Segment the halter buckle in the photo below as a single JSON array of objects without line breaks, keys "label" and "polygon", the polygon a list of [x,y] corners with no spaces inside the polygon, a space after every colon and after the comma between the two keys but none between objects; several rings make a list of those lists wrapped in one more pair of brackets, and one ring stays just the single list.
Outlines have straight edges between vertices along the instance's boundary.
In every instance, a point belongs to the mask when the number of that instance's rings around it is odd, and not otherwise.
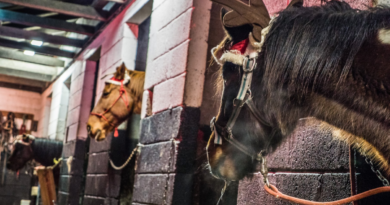
[{"label": "halter buckle", "polygon": [[214,117],[213,117],[210,122],[210,128],[212,132],[214,131],[215,123],[216,118]]},{"label": "halter buckle", "polygon": [[[246,72],[252,72],[256,66],[258,64],[255,62],[257,59],[257,57],[251,58],[245,57],[243,63],[243,71]],[[252,65],[250,65],[251,63],[251,61],[253,61]]]},{"label": "halter buckle", "polygon": [[257,155],[261,155],[260,159],[261,157],[260,163],[261,161],[261,166],[260,173],[262,174],[264,183],[269,187],[270,186],[268,178],[268,169],[266,159],[262,154],[264,152],[262,151]]}]

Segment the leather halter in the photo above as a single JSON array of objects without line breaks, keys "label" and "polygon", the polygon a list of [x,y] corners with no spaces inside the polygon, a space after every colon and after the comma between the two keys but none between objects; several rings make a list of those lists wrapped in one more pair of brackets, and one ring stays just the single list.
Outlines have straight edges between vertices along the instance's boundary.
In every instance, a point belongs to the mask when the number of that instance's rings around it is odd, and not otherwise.
[{"label": "leather halter", "polygon": [[249,148],[238,141],[233,137],[232,130],[243,106],[247,105],[249,109],[256,119],[263,124],[270,126],[264,119],[253,103],[250,89],[252,81],[253,71],[256,67],[257,54],[255,57],[244,57],[243,65],[243,69],[244,73],[242,77],[241,83],[237,97],[233,101],[234,109],[225,127],[218,125],[215,117],[211,120],[210,125],[212,131],[214,131],[215,138],[213,143],[221,145],[222,143],[222,137],[228,142],[245,154],[249,156],[254,160],[261,161],[265,161],[263,156],[264,150],[257,153],[255,150]]},{"label": "leather halter", "polygon": [[[117,99],[113,102],[111,106],[108,108],[102,113],[97,113],[91,112],[91,115],[94,115],[105,120],[108,124],[115,128],[114,137],[118,137],[119,135],[118,131],[117,126],[110,122],[104,115],[105,114],[120,100],[118,99],[122,99],[125,104],[127,109],[129,110],[129,100],[125,97],[123,95],[127,96],[127,92],[124,86],[124,81],[126,81],[126,78],[122,80],[118,80],[114,78],[107,82],[110,83],[114,81],[114,82],[118,82],[118,85],[120,82],[120,88],[119,90],[120,94]],[[117,85],[117,83],[114,84]],[[126,73],[128,76],[127,72]]]}]

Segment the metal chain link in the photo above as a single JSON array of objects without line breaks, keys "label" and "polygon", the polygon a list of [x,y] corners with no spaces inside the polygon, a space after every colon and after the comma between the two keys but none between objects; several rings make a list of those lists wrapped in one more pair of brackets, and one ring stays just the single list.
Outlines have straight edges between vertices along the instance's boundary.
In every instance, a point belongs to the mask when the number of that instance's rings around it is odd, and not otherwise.
[{"label": "metal chain link", "polygon": [[363,155],[365,158],[366,163],[370,165],[371,167],[371,169],[377,176],[382,182],[384,186],[389,186],[390,184],[388,180],[382,175],[380,171],[375,169],[374,166],[374,165],[371,159],[370,160],[367,156]]},{"label": "metal chain link", "polygon": [[141,148],[141,147],[145,146],[143,145],[139,143],[138,143],[136,147],[135,147],[130,155],[126,161],[122,166],[119,166],[119,167],[115,165],[113,161],[109,157],[109,161],[113,169],[117,170],[121,170],[125,167],[126,167],[133,157],[136,152],[140,152]]}]

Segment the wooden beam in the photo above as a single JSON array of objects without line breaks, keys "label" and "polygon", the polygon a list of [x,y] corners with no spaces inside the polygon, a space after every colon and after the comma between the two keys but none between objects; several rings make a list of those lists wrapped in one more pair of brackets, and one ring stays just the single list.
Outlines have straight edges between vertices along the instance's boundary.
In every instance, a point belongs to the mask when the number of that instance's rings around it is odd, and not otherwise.
[{"label": "wooden beam", "polygon": [[61,60],[51,57],[40,55],[28,56],[24,54],[21,52],[3,48],[0,48],[0,58],[10,59],[13,60],[31,63],[43,65],[48,66],[59,67],[63,67],[65,66],[65,62]]},{"label": "wooden beam", "polygon": [[0,4],[0,8],[4,8],[6,7],[13,6],[11,4],[1,3]]},{"label": "wooden beam", "polygon": [[44,18],[33,15],[21,13],[11,11],[0,9],[0,20],[4,21],[8,21],[19,24],[30,26],[37,26],[45,28],[49,28],[58,30],[62,30],[72,32],[83,34],[91,36],[95,33],[95,27],[83,25],[80,25],[72,23],[68,23],[68,22],[55,19],[48,18]]},{"label": "wooden beam", "polygon": [[44,88],[40,87],[38,87],[30,85],[25,85],[17,84],[1,81],[0,82],[0,87],[2,87],[7,88],[20,90],[34,92],[38,93],[42,93]]},{"label": "wooden beam", "polygon": [[18,61],[7,59],[0,59],[1,64],[0,65],[1,67],[15,70],[19,70],[29,72],[40,74],[49,75],[54,76],[58,74],[59,69],[56,67],[45,66],[36,64],[29,63]]},{"label": "wooden beam", "polygon": [[2,35],[10,37],[19,38],[29,40],[36,40],[44,42],[46,42],[59,45],[67,45],[77,47],[82,47],[86,41],[82,40],[66,38],[66,37],[50,35],[45,33],[33,31],[29,31],[21,29],[10,27],[4,26],[0,26],[0,35]]},{"label": "wooden beam", "polygon": [[33,72],[24,71],[20,70],[17,70],[9,68],[0,67],[0,74],[17,77],[29,79],[43,81],[47,82],[51,82],[54,76],[50,75],[37,73]]},{"label": "wooden beam", "polygon": [[97,12],[93,7],[70,3],[60,1],[46,0],[0,0],[0,2],[3,2],[12,4],[20,6],[26,7],[43,10],[57,13],[69,15],[78,17],[82,17],[88,19],[98,20],[101,21],[105,21],[106,19]]},{"label": "wooden beam", "polygon": [[29,50],[39,53],[54,56],[59,56],[63,57],[72,58],[74,57],[76,53],[71,52],[58,49],[49,47],[41,46],[43,47],[34,46],[29,43],[23,42],[19,42],[3,39],[1,39],[0,42],[0,46],[5,47],[18,49],[25,50]]},{"label": "wooden beam", "polygon": [[30,86],[39,87],[43,88],[47,86],[48,82],[41,81],[32,79],[28,79],[24,78],[11,76],[2,74],[0,74],[0,82],[12,83],[13,84],[26,85]]}]

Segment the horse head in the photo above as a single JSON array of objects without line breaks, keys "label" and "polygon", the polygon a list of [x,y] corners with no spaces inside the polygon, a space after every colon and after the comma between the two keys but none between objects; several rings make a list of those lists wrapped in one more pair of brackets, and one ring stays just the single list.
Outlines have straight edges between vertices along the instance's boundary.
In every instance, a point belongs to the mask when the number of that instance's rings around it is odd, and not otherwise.
[{"label": "horse head", "polygon": [[[214,0],[229,7],[238,13],[239,23],[223,24],[228,36],[214,52],[215,59],[222,65],[221,72],[222,79],[219,84],[223,87],[221,106],[217,118],[210,123],[213,130],[207,148],[210,168],[214,175],[225,180],[238,180],[253,171],[259,162],[264,163],[264,156],[275,150],[282,141],[292,133],[301,119],[309,123],[311,119],[318,119],[321,125],[319,129],[325,129],[332,132],[332,136],[353,146],[364,155],[374,161],[390,176],[390,142],[389,138],[390,126],[390,79],[389,59],[385,57],[390,51],[390,23],[390,8],[380,7],[363,10],[353,9],[348,3],[339,1],[329,1],[321,6],[303,7],[302,0],[292,1],[289,7],[281,12],[267,27],[259,22],[251,22],[243,10],[252,11],[236,7],[249,7],[243,3],[231,0],[222,2]],[[262,2],[251,0],[251,6],[264,6]],[[227,18],[226,14],[222,19],[232,20]],[[260,15],[264,18],[268,15]],[[248,35],[248,39],[243,39]]]},{"label": "horse head", "polygon": [[99,141],[101,141],[105,139],[108,133],[115,130],[116,132],[116,127],[126,120],[132,113],[140,114],[141,110],[142,98],[145,74],[144,72],[128,70],[123,62],[121,66],[117,67],[114,77],[107,81],[104,88],[102,96],[97,103],[88,119],[87,128],[89,136]]},{"label": "horse head", "polygon": [[31,135],[27,135],[25,134],[23,135],[18,135],[15,139],[15,140],[12,144],[10,149],[11,153],[10,157],[8,158],[7,165],[6,165],[8,170],[9,169],[13,171],[17,171],[23,168],[26,164],[26,163],[34,158],[34,154],[31,145],[35,139],[35,137]]}]

